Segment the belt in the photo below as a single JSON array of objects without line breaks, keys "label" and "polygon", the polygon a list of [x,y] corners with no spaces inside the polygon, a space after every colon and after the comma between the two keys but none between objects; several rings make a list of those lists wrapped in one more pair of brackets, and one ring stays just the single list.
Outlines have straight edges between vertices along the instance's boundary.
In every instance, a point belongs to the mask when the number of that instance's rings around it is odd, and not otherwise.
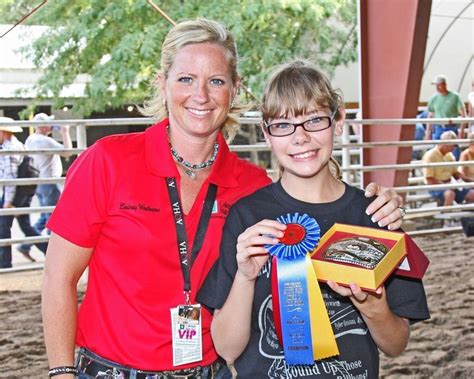
[{"label": "belt", "polygon": [[197,366],[181,370],[161,371],[156,372],[140,370],[124,366],[100,357],[89,351],[81,349],[78,356],[77,370],[81,373],[86,374],[98,379],[188,379],[213,378],[220,368],[225,365],[224,361],[219,359],[207,366]]}]

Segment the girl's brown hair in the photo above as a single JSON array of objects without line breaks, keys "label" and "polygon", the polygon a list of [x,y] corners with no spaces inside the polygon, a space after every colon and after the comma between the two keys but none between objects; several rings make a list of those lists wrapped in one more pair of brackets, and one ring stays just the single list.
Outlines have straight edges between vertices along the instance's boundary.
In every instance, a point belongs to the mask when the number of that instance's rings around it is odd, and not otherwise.
[{"label": "girl's brown hair", "polygon": [[[270,77],[265,86],[261,109],[263,121],[267,122],[273,119],[280,118],[296,117],[313,111],[317,109],[328,109],[332,114],[334,111],[334,119],[339,120],[341,116],[339,111],[344,105],[342,96],[339,90],[333,89],[329,80],[324,73],[311,63],[305,60],[296,60],[289,63],[279,66]],[[339,179],[341,175],[340,167],[337,161],[331,156],[330,169],[334,176]],[[277,169],[280,175],[282,171],[281,165]]]}]

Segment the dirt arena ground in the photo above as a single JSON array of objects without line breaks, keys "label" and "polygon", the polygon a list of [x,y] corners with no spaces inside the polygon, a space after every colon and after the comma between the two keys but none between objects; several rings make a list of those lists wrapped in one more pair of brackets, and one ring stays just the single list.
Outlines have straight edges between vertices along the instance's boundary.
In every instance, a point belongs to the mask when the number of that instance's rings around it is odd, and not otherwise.
[{"label": "dirt arena ground", "polygon": [[[474,378],[474,257],[473,238],[466,238],[462,233],[446,235],[441,234],[427,237],[417,237],[416,241],[429,257],[431,264],[424,281],[431,313],[431,320],[413,326],[409,345],[405,353],[396,358],[381,357],[381,378],[391,379],[400,378],[428,378],[433,379],[466,378]],[[47,364],[41,324],[40,295],[41,270],[14,273],[0,274],[0,378],[47,378]],[[34,255],[41,261],[41,255]]]}]

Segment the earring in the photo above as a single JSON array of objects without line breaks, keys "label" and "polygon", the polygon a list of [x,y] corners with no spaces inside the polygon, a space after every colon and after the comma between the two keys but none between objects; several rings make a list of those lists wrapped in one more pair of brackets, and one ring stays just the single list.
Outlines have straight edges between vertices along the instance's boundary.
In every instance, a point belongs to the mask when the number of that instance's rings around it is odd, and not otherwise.
[{"label": "earring", "polygon": [[162,105],[166,108],[167,108],[167,104],[166,99],[163,99],[162,101]]}]

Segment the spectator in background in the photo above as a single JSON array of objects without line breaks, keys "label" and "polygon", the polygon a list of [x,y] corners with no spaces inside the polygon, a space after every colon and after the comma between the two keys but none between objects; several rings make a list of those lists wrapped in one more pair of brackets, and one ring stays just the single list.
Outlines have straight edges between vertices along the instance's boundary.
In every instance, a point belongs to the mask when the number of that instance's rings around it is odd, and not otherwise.
[{"label": "spectator in background", "polygon": [[[468,94],[467,101],[468,117],[474,118],[474,79],[472,82],[472,91]],[[471,122],[470,125],[470,129],[469,127],[470,132],[474,132],[474,122]]]},{"label": "spectator in background", "polygon": [[[466,113],[462,102],[460,96],[456,93],[447,89],[447,78],[443,75],[437,75],[433,80],[432,84],[436,85],[436,91],[438,92],[431,97],[428,103],[428,118],[454,118],[460,116],[465,117]],[[453,131],[459,139],[464,137],[464,124],[428,124],[426,131],[426,139],[439,140],[442,133],[449,130]],[[459,159],[460,152],[458,147],[452,152],[457,159]]]},{"label": "spectator in background", "polygon": [[[57,149],[72,148],[72,144],[69,125],[61,125],[59,131],[62,137],[63,145],[48,135],[52,133],[53,128],[51,123],[54,119],[53,115],[49,116],[44,113],[39,113],[34,116],[33,121],[43,121],[45,124],[35,125],[35,133],[26,138],[25,145],[28,150],[47,149]],[[53,154],[49,153],[41,153],[39,154],[30,154],[34,159],[34,164],[39,171],[39,178],[58,178],[62,176],[62,165],[60,155],[64,157],[70,157],[70,153]],[[60,190],[57,184],[41,184],[37,186],[36,194],[41,206],[56,206],[60,195]],[[42,233],[52,213],[41,213],[41,215],[34,226],[39,235]],[[24,255],[29,254],[31,248],[31,244],[21,244],[17,249]]]},{"label": "spectator in background", "polygon": [[[452,131],[447,131],[441,134],[441,140],[446,140],[447,143],[439,144],[425,153],[423,157],[423,163],[431,163],[456,162],[452,152],[455,146],[448,141],[457,138],[456,134]],[[437,184],[450,183],[452,179],[461,179],[465,181],[472,181],[462,173],[458,172],[456,167],[452,166],[448,167],[428,167],[423,169],[426,184],[433,185]],[[443,202],[444,206],[453,205],[454,201],[460,205],[464,200],[468,203],[474,202],[474,190],[470,189],[441,189],[439,190],[433,190],[429,191],[430,195]]]},{"label": "spectator in background", "polygon": [[[471,142],[468,148],[467,148],[462,152],[460,157],[460,161],[471,161],[473,165],[459,167],[459,172],[463,175],[468,178],[472,181],[474,181],[474,142],[471,141]],[[474,140],[474,132],[470,131],[472,132],[469,132],[468,137],[470,140]]]},{"label": "spectator in background", "polygon": [[[11,229],[14,217],[16,217],[21,230],[27,236],[37,236],[39,235],[30,223],[30,218],[29,214],[18,215],[20,216],[6,215],[0,216],[0,239],[7,239],[11,238]],[[13,125],[2,125],[0,128],[0,149],[5,150],[24,150],[24,146],[14,135],[14,133],[21,133],[23,128]],[[1,201],[1,208],[25,207],[29,207],[31,203],[32,195],[16,196],[16,187],[12,185],[5,185],[3,188],[3,193]],[[13,179],[17,178],[18,168],[23,158],[21,154],[11,154],[7,155],[0,155],[0,179]],[[0,246],[0,268],[8,268],[12,267],[12,262],[11,245]],[[47,243],[39,243],[35,245],[44,253],[46,252]],[[14,120],[7,117],[0,117],[0,122],[13,122]],[[27,259],[34,260],[28,254],[24,254]]]},{"label": "spectator in background", "polygon": [[[425,124],[424,124],[420,122],[416,124],[414,139],[418,141],[418,140],[422,140],[425,138],[426,128]],[[412,158],[415,160],[419,160],[422,158],[423,152],[422,150],[418,149],[415,150],[416,146],[415,146],[412,153]],[[429,111],[425,110],[418,114],[416,118],[420,119],[424,119],[428,117],[428,112]]]}]

